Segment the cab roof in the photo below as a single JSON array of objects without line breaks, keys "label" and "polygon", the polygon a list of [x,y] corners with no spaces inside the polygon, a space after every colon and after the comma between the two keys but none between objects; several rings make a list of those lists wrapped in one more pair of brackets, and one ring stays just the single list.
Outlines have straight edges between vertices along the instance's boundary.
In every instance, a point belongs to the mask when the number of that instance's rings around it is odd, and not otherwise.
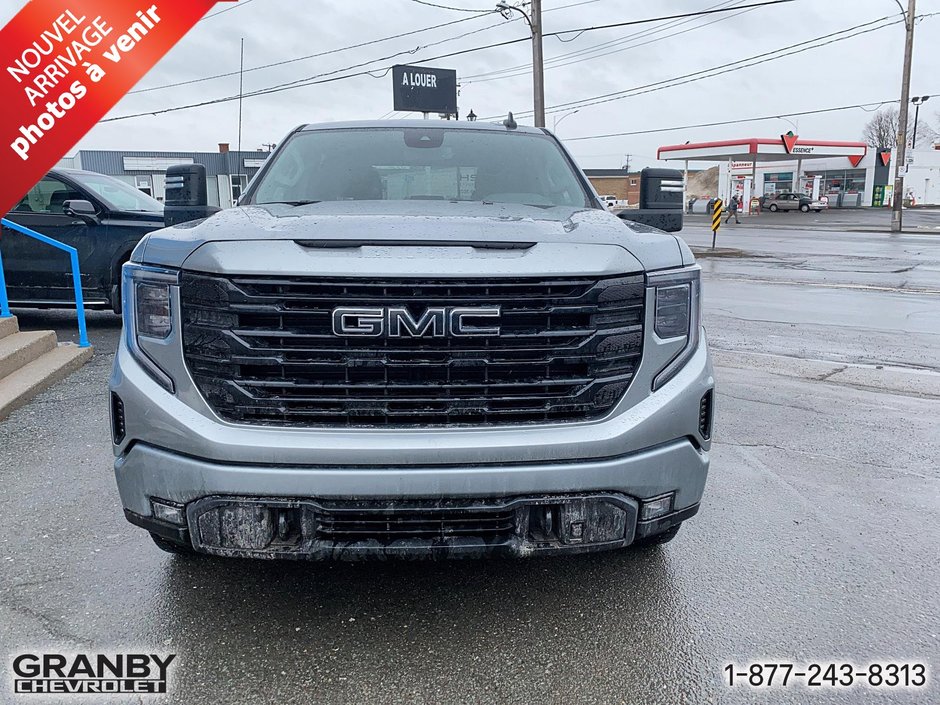
[{"label": "cab roof", "polygon": [[317,123],[309,124],[299,127],[296,131],[310,131],[336,129],[403,128],[437,129],[452,130],[477,130],[511,132],[527,134],[550,134],[546,129],[537,127],[520,125],[511,129],[504,126],[501,122],[461,121],[410,119],[406,120],[375,120]]}]

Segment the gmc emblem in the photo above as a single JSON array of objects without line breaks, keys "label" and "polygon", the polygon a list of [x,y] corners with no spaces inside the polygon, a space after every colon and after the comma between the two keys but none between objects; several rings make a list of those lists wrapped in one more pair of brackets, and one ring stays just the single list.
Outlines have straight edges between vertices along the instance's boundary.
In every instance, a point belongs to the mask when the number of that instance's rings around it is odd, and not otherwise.
[{"label": "gmc emblem", "polygon": [[473,323],[474,319],[499,319],[501,312],[500,306],[482,307],[428,307],[417,318],[404,306],[388,307],[338,307],[332,311],[332,330],[335,335],[347,337],[352,336],[397,338],[404,337],[432,337],[439,338],[451,336],[457,337],[498,336],[500,331],[500,326],[485,326]]}]

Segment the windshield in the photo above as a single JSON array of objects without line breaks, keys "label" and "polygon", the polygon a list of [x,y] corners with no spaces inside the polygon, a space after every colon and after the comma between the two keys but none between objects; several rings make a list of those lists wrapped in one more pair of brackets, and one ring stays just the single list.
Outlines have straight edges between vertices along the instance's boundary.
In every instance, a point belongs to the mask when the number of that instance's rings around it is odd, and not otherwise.
[{"label": "windshield", "polygon": [[406,200],[477,201],[516,203],[546,207],[555,206],[586,207],[591,202],[573,167],[554,141],[546,136],[490,130],[423,128],[389,128],[316,130],[297,133],[280,150],[270,168],[261,176],[250,202],[257,204],[283,202],[296,204],[313,201]]},{"label": "windshield", "polygon": [[80,174],[70,173],[68,176],[96,195],[112,210],[149,212],[162,213],[164,208],[162,204],[146,194],[123,182],[104,175],[84,173]]}]

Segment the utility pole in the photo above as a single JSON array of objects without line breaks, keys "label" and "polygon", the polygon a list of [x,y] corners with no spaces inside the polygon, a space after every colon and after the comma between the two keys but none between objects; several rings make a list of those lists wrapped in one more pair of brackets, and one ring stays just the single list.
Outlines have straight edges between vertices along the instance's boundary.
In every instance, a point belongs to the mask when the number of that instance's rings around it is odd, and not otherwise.
[{"label": "utility pole", "polygon": [[524,10],[517,6],[508,4],[507,0],[499,0],[495,9],[508,19],[512,11],[518,12],[523,16],[530,28],[532,40],[533,68],[533,111],[534,123],[536,127],[545,127],[544,74],[544,67],[542,45],[542,19],[541,0],[531,0],[531,14],[527,14]]},{"label": "utility pole", "polygon": [[240,156],[242,145],[242,111],[243,89],[244,61],[244,38],[241,39],[240,61],[239,84],[239,102],[238,125],[238,141],[237,150]]},{"label": "utility pole", "polygon": [[[910,85],[914,32],[916,0],[908,0],[908,9],[904,16],[906,33],[899,121],[897,152],[895,167],[894,192],[893,197],[891,231],[895,233],[902,233],[902,218],[904,178],[902,169],[906,169],[907,125],[908,121],[910,97]],[[900,8],[900,0],[896,0]]]},{"label": "utility pole", "polygon": [[544,71],[542,33],[542,19],[541,0],[532,0],[531,7],[531,23],[533,58],[534,119],[535,127],[545,127]]}]

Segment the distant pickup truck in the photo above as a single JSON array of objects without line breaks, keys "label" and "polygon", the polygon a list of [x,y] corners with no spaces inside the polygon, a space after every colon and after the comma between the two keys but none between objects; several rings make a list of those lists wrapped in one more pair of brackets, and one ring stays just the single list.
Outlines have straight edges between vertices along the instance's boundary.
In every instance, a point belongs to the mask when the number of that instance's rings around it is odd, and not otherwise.
[{"label": "distant pickup truck", "polygon": [[608,209],[611,210],[622,208],[626,208],[629,203],[625,200],[619,199],[614,195],[605,195],[600,197]]},{"label": "distant pickup truck", "polygon": [[[130,185],[106,175],[71,169],[54,169],[35,185],[5,217],[10,220],[77,249],[85,304],[90,308],[121,310],[121,268],[141,238],[164,225],[164,208],[162,204]],[[0,247],[11,305],[33,307],[74,307],[74,290],[67,256],[59,250],[3,227]]]}]

